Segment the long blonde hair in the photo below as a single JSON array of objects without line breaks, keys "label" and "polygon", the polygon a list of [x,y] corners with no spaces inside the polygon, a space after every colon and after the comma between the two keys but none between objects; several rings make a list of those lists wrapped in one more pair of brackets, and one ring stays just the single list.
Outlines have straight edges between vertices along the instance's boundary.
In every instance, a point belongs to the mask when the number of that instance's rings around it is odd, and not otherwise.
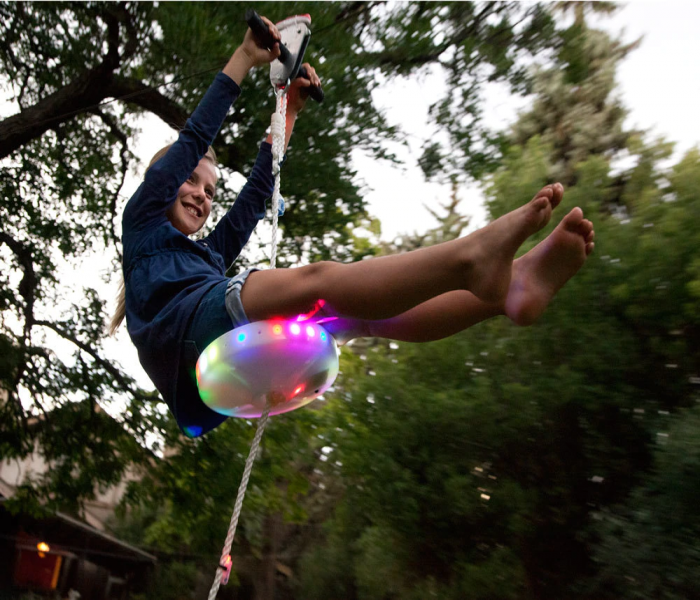
[{"label": "long blonde hair", "polygon": [[[125,281],[122,270],[121,278],[117,295],[117,304],[114,315],[113,315],[108,328],[108,335],[113,336],[123,321],[126,313],[125,308]],[[165,155],[173,144],[169,144],[156,152],[146,168],[146,172],[159,160]],[[217,163],[216,153],[210,145],[204,157],[208,159],[215,167]]]}]

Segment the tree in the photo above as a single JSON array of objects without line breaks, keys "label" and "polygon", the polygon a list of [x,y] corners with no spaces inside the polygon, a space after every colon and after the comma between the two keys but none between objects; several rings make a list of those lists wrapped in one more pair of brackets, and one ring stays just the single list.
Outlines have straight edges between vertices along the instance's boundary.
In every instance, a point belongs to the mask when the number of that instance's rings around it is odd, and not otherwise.
[{"label": "tree", "polygon": [[601,537],[594,556],[600,568],[597,576],[584,592],[590,597],[601,598],[640,598],[689,599],[698,598],[700,565],[700,547],[697,541],[700,528],[696,500],[700,491],[698,487],[700,463],[698,439],[700,435],[700,423],[697,406],[671,417],[666,429],[657,433],[658,446],[655,453],[654,468],[645,482],[633,492],[628,502],[597,514],[599,531]]}]

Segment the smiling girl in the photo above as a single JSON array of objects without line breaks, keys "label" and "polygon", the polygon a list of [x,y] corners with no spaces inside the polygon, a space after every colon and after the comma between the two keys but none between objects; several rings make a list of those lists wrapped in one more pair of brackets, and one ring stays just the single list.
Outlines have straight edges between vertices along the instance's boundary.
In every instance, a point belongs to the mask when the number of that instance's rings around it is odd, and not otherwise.
[{"label": "smiling girl", "polygon": [[[525,255],[514,261],[515,254],[523,242],[546,225],[565,193],[561,184],[546,185],[528,203],[465,237],[402,254],[344,264],[327,261],[291,269],[247,270],[229,279],[226,274],[265,212],[266,200],[273,194],[272,159],[269,140],[263,143],[249,178],[233,206],[210,234],[196,241],[188,237],[201,229],[209,216],[217,182],[216,159],[210,146],[240,89],[239,85],[250,68],[270,62],[280,54],[277,43],[271,51],[259,47],[249,29],[242,44],[215,80],[175,142],[155,156],[141,185],[124,209],[123,226],[125,301],[120,317],[126,314],[128,331],[144,367],[172,411],[181,429],[189,436],[200,436],[227,418],[209,409],[199,398],[194,371],[199,354],[218,336],[250,322],[309,313],[320,305],[324,325],[340,344],[357,336],[376,336],[415,342],[441,339],[496,315],[506,315],[519,326],[535,322],[557,292],[580,268],[593,249],[594,227],[579,208],[572,209],[548,237]],[[309,79],[298,79],[289,86],[286,129],[287,141],[306,97],[305,87],[321,84],[313,69],[306,65]],[[266,19],[272,38],[279,40],[279,31]],[[114,330],[121,320],[118,313],[113,323]]]}]

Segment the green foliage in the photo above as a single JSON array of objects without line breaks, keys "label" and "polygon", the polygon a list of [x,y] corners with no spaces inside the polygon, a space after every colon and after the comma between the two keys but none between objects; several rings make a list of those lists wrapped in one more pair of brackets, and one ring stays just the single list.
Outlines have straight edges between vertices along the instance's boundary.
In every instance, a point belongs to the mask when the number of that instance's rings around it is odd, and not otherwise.
[{"label": "green foliage", "polygon": [[[670,146],[618,130],[603,116],[620,115],[609,95],[614,88],[614,67],[621,54],[601,33],[581,30],[574,37],[579,52],[597,47],[598,57],[574,83],[579,90],[602,85],[602,94],[581,95],[578,108],[566,102],[575,87],[554,71],[539,74],[540,83],[557,79],[557,86],[541,86],[532,110],[517,123],[501,167],[487,181],[488,210],[494,219],[527,202],[537,189],[561,173],[569,173],[564,205],[556,210],[552,224],[523,245],[523,253],[544,238],[571,207],[580,206],[596,227],[596,250],[582,270],[561,290],[537,325],[519,330],[496,318],[448,340],[422,345],[373,343],[358,346],[355,355],[343,357],[345,377],[334,398],[327,477],[339,477],[346,488],[339,508],[312,553],[336,557],[353,566],[354,580],[346,574],[341,582],[359,598],[696,598],[698,561],[695,453],[700,432],[696,414],[682,409],[697,402],[698,328],[698,241],[693,218],[700,204],[698,151],[692,150],[671,170],[659,166],[669,157]],[[572,114],[596,114],[581,136]],[[635,164],[623,171],[611,166],[623,150]],[[333,580],[314,583],[332,597]],[[659,451],[653,440],[669,440]]]},{"label": "green foliage", "polygon": [[639,599],[644,598],[689,599],[698,598],[700,565],[700,548],[697,541],[700,534],[700,516],[697,509],[697,499],[700,494],[700,412],[697,406],[670,418],[663,431],[658,431],[654,467],[649,476],[624,505],[616,506],[597,515],[597,530],[601,538],[594,557],[599,565],[599,572],[593,584],[585,591],[590,597],[601,598]]},{"label": "green foliage", "polygon": [[[430,112],[451,141],[449,152],[433,139],[426,143],[422,168],[452,182],[483,176],[489,212],[493,219],[528,201],[542,184],[561,179],[567,186],[565,201],[550,226],[523,245],[523,253],[547,235],[569,208],[579,205],[596,224],[596,251],[534,327],[518,329],[499,317],[447,340],[423,345],[358,342],[342,356],[342,374],[321,410],[306,410],[271,421],[253,473],[232,553],[236,580],[265,598],[263,581],[274,580],[294,597],[378,599],[671,598],[697,597],[698,545],[697,366],[700,362],[700,233],[700,152],[693,150],[671,169],[662,168],[673,148],[622,128],[625,110],[615,98],[615,66],[632,49],[586,26],[586,3],[559,4],[574,11],[575,21],[562,31],[544,6],[503,3],[405,3],[256,3],[257,12],[275,17],[313,11],[314,34],[307,58],[319,67],[327,98],[322,106],[309,106],[296,126],[285,171],[284,261],[348,259],[431,244],[460,235],[469,220],[457,213],[456,192],[438,228],[394,248],[376,248],[352,231],[360,225],[377,232],[355,184],[350,152],[357,147],[391,161],[381,142],[401,138],[372,104],[371,90],[382,77],[409,76],[438,64],[446,70],[449,92]],[[151,589],[146,597],[176,598],[195,587],[196,567],[218,561],[254,425],[233,419],[201,440],[184,439],[153,404],[155,393],[142,390],[102,350],[105,300],[89,288],[78,303],[68,299],[58,265],[75,265],[88,251],[118,259],[117,220],[124,174],[136,167],[131,150],[135,116],[149,112],[173,123],[192,110],[244,31],[240,3],[72,4],[1,3],[0,83],[21,108],[26,132],[39,102],[71,88],[76,109],[55,111],[51,122],[7,153],[0,174],[0,260],[0,387],[0,458],[16,458],[39,449],[53,468],[22,483],[10,509],[46,510],[46,498],[76,511],[98,489],[119,482],[128,463],[141,465],[143,477],[129,488],[117,534],[169,557],[159,578],[176,583]],[[265,70],[251,75],[216,144],[226,171],[247,172],[273,107]],[[507,82],[514,90],[535,92],[534,103],[509,132],[489,132],[481,125],[481,95],[486,81]],[[150,431],[161,434],[167,453],[159,459],[142,451]],[[104,416],[98,405],[127,397],[120,424]],[[537,54],[551,59],[550,68],[526,71],[521,58]],[[83,80],[105,84],[86,86],[107,95],[87,99],[69,86]],[[18,121],[0,121],[0,143],[9,146]],[[98,106],[109,95],[122,98],[127,88],[157,90]],[[619,168],[617,159],[626,157],[634,166]]]},{"label": "green foliage", "polygon": [[159,565],[154,575],[150,580],[145,593],[141,594],[132,594],[131,597],[135,600],[188,600],[194,596],[190,591],[194,589],[197,577],[197,568],[193,565],[174,562]]}]

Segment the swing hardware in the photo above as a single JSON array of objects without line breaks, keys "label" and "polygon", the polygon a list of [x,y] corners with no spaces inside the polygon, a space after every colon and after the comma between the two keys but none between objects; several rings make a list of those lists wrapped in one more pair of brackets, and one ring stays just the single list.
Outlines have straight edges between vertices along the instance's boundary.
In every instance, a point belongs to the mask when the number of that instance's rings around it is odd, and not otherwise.
[{"label": "swing hardware", "polygon": [[[279,42],[280,54],[278,60],[288,73],[287,77],[290,81],[298,77],[309,78],[306,70],[301,64],[310,36],[310,31],[300,43],[300,46],[295,56],[282,42]],[[255,10],[251,9],[246,12],[246,21],[250,28],[261,43],[262,42],[267,48],[272,48],[276,42],[269,33],[268,27],[262,20]],[[312,85],[309,89],[310,97],[320,103],[324,100],[324,93],[321,87]]]},{"label": "swing hardware", "polygon": [[222,575],[221,582],[222,585],[227,585],[230,575],[232,567],[232,559],[229,553],[225,558],[223,563],[219,564],[219,567],[225,571]]}]

